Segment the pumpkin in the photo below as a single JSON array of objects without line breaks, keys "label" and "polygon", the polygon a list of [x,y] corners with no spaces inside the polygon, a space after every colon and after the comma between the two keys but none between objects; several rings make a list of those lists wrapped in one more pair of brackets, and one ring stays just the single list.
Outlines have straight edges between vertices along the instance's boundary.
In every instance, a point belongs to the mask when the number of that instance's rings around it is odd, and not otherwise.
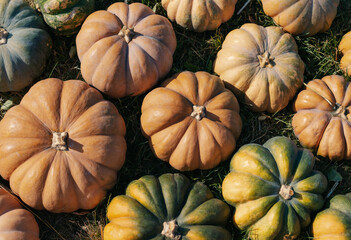
[{"label": "pumpkin", "polygon": [[61,35],[71,35],[78,32],[79,28],[87,16],[93,11],[94,7],[95,0],[34,0],[37,7],[43,15],[45,21],[49,26],[55,30],[55,32]]},{"label": "pumpkin", "polygon": [[351,240],[351,193],[348,193],[344,195],[337,195],[330,200],[330,207],[323,211],[318,213],[313,223],[313,232],[314,238],[312,239],[319,240]]},{"label": "pumpkin", "polygon": [[46,32],[44,23],[42,20],[30,6],[22,0],[1,0],[0,5],[0,92],[18,91],[28,86],[37,77],[43,72],[47,58],[49,57],[51,50],[52,43],[50,35]]},{"label": "pumpkin", "polygon": [[126,195],[121,195],[114,198],[110,203],[107,209],[107,216],[110,221],[106,226],[104,230],[104,240],[111,240],[123,239],[134,240],[159,239],[176,240],[194,240],[198,239],[205,240],[231,240],[231,235],[223,226],[225,225],[230,213],[229,207],[222,201],[213,197],[212,193],[206,185],[200,182],[193,184],[184,176],[180,174],[163,174],[159,178],[149,175],[143,177],[130,183],[126,190]]},{"label": "pumpkin", "polygon": [[330,27],[335,17],[337,12],[337,8],[339,4],[339,0],[283,0],[285,1],[277,0],[262,0],[263,9],[266,14],[271,17],[278,25],[282,26],[284,30],[292,34],[297,35],[303,35],[310,36],[314,35],[318,33],[327,31]]},{"label": "pumpkin", "polygon": [[125,131],[124,121],[112,103],[105,101],[99,92],[82,81],[75,80],[63,81],[51,78],[39,82],[32,87],[19,104],[8,111],[0,123],[0,174],[4,179],[9,180],[12,191],[16,194],[27,204],[36,209],[45,209],[52,212],[70,212],[80,209],[90,209],[94,207],[104,198],[106,191],[115,184],[118,170],[122,167],[125,159],[126,143],[124,139]]},{"label": "pumpkin", "polygon": [[165,76],[171,68],[176,44],[175,34],[171,24],[165,17],[155,14],[151,9],[140,3],[135,3],[128,5],[121,2],[112,4],[106,11],[97,11],[90,15],[85,21],[76,38],[77,52],[79,58],[81,62],[81,70],[83,78],[90,84],[111,97],[118,98],[130,95],[138,95],[151,88],[157,81]]},{"label": "pumpkin", "polygon": [[149,140],[150,145],[156,156],[162,160],[170,163],[170,165],[179,170],[210,169],[218,165],[221,161],[226,160],[235,148],[237,140],[241,132],[242,124],[239,112],[239,105],[234,95],[227,89],[219,78],[206,72],[198,72],[194,73],[186,71],[179,74],[175,75],[163,83],[161,87],[155,89],[145,96],[142,105],[141,126],[143,133]]},{"label": "pumpkin", "polygon": [[28,211],[22,208],[18,201],[13,196],[8,193],[2,188],[0,186],[0,239],[13,240],[39,240],[39,228],[37,223],[35,219],[32,214]]},{"label": "pumpkin", "polygon": [[167,11],[168,18],[172,21],[174,21],[183,27],[197,32],[201,32],[209,30],[214,30],[218,28],[221,24],[229,20],[232,16],[234,12],[237,0],[220,0],[216,1],[212,0],[199,1],[187,0],[162,0],[162,4],[163,8]]},{"label": "pumpkin", "polygon": [[343,55],[343,56],[340,61],[340,65],[346,74],[351,75],[351,31],[346,34],[343,37],[339,45],[339,50]]},{"label": "pumpkin", "polygon": [[321,79],[316,79],[308,83],[306,89],[299,93],[295,102],[294,106],[296,113],[292,120],[293,129],[296,136],[304,147],[316,150],[318,155],[323,157],[327,157],[332,160],[351,159],[351,117],[350,112],[351,108],[351,88],[344,78],[336,75],[328,76]]},{"label": "pumpkin", "polygon": [[233,222],[239,229],[247,231],[250,239],[255,240],[296,239],[300,232],[300,229],[309,225],[311,221],[310,213],[319,210],[323,205],[324,201],[321,195],[327,188],[327,181],[324,175],[317,171],[312,170],[314,165],[314,156],[309,150],[296,147],[295,143],[286,137],[275,137],[270,139],[262,145],[256,144],[248,144],[241,147],[235,154],[230,163],[230,172],[225,178],[222,184],[222,193],[225,201],[236,208],[233,218]]},{"label": "pumpkin", "polygon": [[253,111],[266,111],[273,113],[283,109],[293,97],[303,82],[304,64],[299,55],[296,43],[291,35],[282,31],[279,27],[264,27],[254,24],[244,24],[241,28],[231,31],[226,37],[223,43],[222,48],[218,53],[214,65],[214,70],[225,83],[227,87],[235,93],[240,98],[244,98],[244,102],[249,105]]}]

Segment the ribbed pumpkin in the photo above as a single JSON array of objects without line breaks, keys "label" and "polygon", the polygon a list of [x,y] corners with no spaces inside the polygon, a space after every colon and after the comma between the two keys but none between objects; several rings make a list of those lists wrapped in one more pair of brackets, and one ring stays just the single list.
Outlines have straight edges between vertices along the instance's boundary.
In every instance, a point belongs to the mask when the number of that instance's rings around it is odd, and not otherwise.
[{"label": "ribbed pumpkin", "polygon": [[64,35],[71,35],[78,32],[79,28],[87,16],[93,11],[94,7],[95,0],[35,0],[37,7],[43,15],[45,22],[59,34]]},{"label": "ribbed pumpkin", "polygon": [[118,170],[122,167],[125,159],[126,143],[124,139],[125,131],[124,121],[112,103],[105,101],[99,92],[82,81],[72,80],[63,82],[58,79],[46,79],[35,84],[23,98],[20,104],[10,109],[0,123],[0,173],[3,178],[10,181],[11,189],[28,205],[37,209],[44,209],[54,212],[70,212],[80,209],[90,209],[94,207],[104,198],[106,191],[115,184]]},{"label": "ribbed pumpkin", "polygon": [[157,178],[150,175],[144,176],[130,183],[127,188],[126,195],[121,195],[114,198],[109,205],[107,209],[107,216],[110,221],[106,226],[104,230],[104,240],[119,240],[123,239],[134,240],[164,239],[171,240],[231,240],[231,234],[223,227],[226,223],[230,213],[229,207],[222,201],[213,197],[212,193],[207,186],[200,182],[193,184],[184,176],[180,174],[165,174]]},{"label": "ribbed pumpkin", "polygon": [[283,109],[293,97],[303,82],[304,64],[298,54],[297,46],[292,36],[278,27],[269,27],[265,28],[255,24],[244,24],[241,28],[231,31],[226,37],[223,43],[222,48],[218,53],[214,65],[214,70],[225,83],[228,88],[234,92],[236,96],[245,98],[245,103],[252,107],[252,111],[267,111],[273,113]]},{"label": "ribbed pumpkin", "polygon": [[22,0],[1,0],[0,3],[0,92],[18,91],[29,85],[31,82],[43,72],[47,59],[50,55],[52,42],[50,35],[46,32],[44,23],[42,20],[30,6]]},{"label": "ribbed pumpkin", "polygon": [[298,112],[293,116],[292,124],[295,134],[299,139],[302,145],[305,147],[316,150],[318,155],[334,160],[351,159],[351,116],[350,112],[351,108],[351,88],[346,80],[342,76],[333,75],[327,76],[321,79],[316,79],[308,83],[306,89],[300,92],[294,104],[295,111]]},{"label": "ribbed pumpkin", "polygon": [[339,50],[343,55],[343,56],[340,61],[340,65],[341,67],[346,73],[347,74],[351,76],[351,31],[346,34],[343,37],[339,45]]},{"label": "ribbed pumpkin", "polygon": [[327,188],[327,181],[324,175],[317,171],[312,170],[314,165],[314,157],[309,150],[297,148],[295,144],[289,139],[285,137],[276,137],[269,139],[264,145],[252,144],[248,144],[241,147],[232,158],[230,165],[231,171],[225,178],[222,185],[222,191],[224,199],[236,208],[233,218],[234,223],[239,229],[247,231],[251,240],[266,240],[295,239],[300,233],[300,229],[309,225],[311,221],[310,213],[319,210],[323,205],[324,201],[321,195]]},{"label": "ribbed pumpkin", "polygon": [[313,235],[315,240],[351,240],[351,193],[348,193],[344,195],[337,195],[330,200],[330,206],[325,210],[317,214],[317,215],[313,223]]},{"label": "ribbed pumpkin", "polygon": [[22,208],[18,201],[12,196],[4,190],[5,189],[0,188],[0,239],[5,240],[39,240],[39,228],[37,223],[35,219],[32,214],[28,211]]},{"label": "ribbed pumpkin", "polygon": [[87,18],[77,36],[76,40],[78,56],[81,62],[81,69],[83,77],[87,82],[97,88],[111,97],[118,98],[130,95],[137,95],[149,89],[167,74],[171,68],[173,60],[173,56],[176,46],[176,40],[174,31],[169,21],[164,17],[156,14],[148,7],[140,3],[134,3],[129,5],[119,2],[111,5],[106,11],[96,11]]},{"label": "ribbed pumpkin", "polygon": [[297,35],[305,35],[310,36],[314,35],[318,33],[327,31],[330,27],[335,17],[337,12],[337,8],[339,4],[339,0],[267,0],[262,0],[263,9],[266,14],[272,18],[278,25],[282,26],[284,30],[292,34]]},{"label": "ribbed pumpkin", "polygon": [[162,0],[162,5],[167,12],[168,17],[171,21],[175,21],[176,23],[190,30],[193,30],[197,32],[202,32],[208,30],[214,30],[218,28],[221,24],[229,20],[232,16],[234,12],[237,0],[207,0],[203,1],[195,0]]},{"label": "ribbed pumpkin", "polygon": [[161,159],[168,162],[175,168],[179,170],[209,169],[218,165],[221,161],[226,160],[235,148],[237,140],[241,132],[242,124],[239,112],[239,106],[235,97],[229,90],[225,89],[223,82],[217,77],[205,72],[183,72],[172,77],[163,83],[162,87],[154,89],[144,99],[142,104],[141,127],[144,134],[149,140],[150,145],[156,156]]}]

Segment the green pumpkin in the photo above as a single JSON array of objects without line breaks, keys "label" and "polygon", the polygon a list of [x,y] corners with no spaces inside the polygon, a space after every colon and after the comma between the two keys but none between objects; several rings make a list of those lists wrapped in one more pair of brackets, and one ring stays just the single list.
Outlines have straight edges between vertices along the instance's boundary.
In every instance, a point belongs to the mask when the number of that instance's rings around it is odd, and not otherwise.
[{"label": "green pumpkin", "polygon": [[221,226],[226,224],[230,211],[229,207],[223,201],[214,198],[211,192],[207,186],[200,182],[193,184],[184,176],[180,174],[165,174],[157,178],[153,176],[149,175],[143,177],[130,183],[127,188],[126,195],[121,195],[114,198],[109,205],[107,211],[107,216],[110,221],[106,226],[104,230],[104,240],[121,240],[125,239],[132,240],[201,240],[231,240],[231,234]]},{"label": "green pumpkin", "polygon": [[45,30],[45,25],[43,21],[29,5],[22,0],[1,0],[0,3],[0,92],[18,91],[29,85],[31,82],[43,72],[47,59],[49,56],[51,51],[52,43],[50,36]]},{"label": "green pumpkin", "polygon": [[231,171],[225,178],[222,185],[222,191],[224,199],[230,204],[237,207],[233,218],[235,224],[239,229],[247,231],[251,240],[263,240],[292,239],[299,235],[301,229],[309,225],[311,221],[310,213],[318,210],[323,206],[324,200],[320,194],[326,190],[327,186],[327,181],[324,175],[317,171],[312,170],[314,165],[314,156],[309,150],[297,148],[295,144],[289,139],[285,137],[274,137],[267,141],[264,145],[252,144],[248,144],[241,147],[233,157],[230,164]]},{"label": "green pumpkin", "polygon": [[56,33],[60,35],[64,35],[68,36],[78,32],[79,28],[85,19],[94,9],[95,0],[35,0],[35,4],[40,10],[43,15],[45,21]]}]

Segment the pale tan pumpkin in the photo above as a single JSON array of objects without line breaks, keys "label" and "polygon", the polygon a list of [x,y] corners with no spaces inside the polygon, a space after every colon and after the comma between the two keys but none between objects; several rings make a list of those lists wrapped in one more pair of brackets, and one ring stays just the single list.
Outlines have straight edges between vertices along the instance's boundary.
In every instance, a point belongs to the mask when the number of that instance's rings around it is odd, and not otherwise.
[{"label": "pale tan pumpkin", "polygon": [[238,0],[173,0],[162,0],[162,5],[167,12],[168,18],[173,21],[185,28],[198,32],[202,32],[208,30],[214,30],[218,28],[221,24],[229,20],[232,16],[234,12],[237,1]]},{"label": "pale tan pumpkin", "polygon": [[112,4],[106,11],[97,11],[90,15],[85,21],[76,39],[77,51],[78,56],[81,62],[81,69],[84,80],[106,94],[112,97],[118,98],[130,95],[137,95],[149,89],[167,74],[171,68],[173,60],[173,56],[176,46],[176,40],[174,31],[169,21],[164,17],[156,14],[148,7],[140,3],[134,3],[130,5],[120,2]]},{"label": "pale tan pumpkin", "polygon": [[218,53],[214,65],[214,70],[225,83],[228,88],[233,91],[236,95],[245,97],[245,103],[249,105],[255,111],[267,111],[273,113],[283,109],[293,97],[303,82],[304,64],[298,54],[297,46],[293,38],[290,34],[284,32],[278,27],[269,27],[265,28],[255,24],[244,24],[241,28],[231,31],[226,37],[223,43],[222,48]]},{"label": "pale tan pumpkin", "polygon": [[310,36],[314,35],[318,33],[327,31],[330,27],[335,17],[337,12],[337,8],[339,4],[339,0],[262,0],[262,3],[264,11],[267,15],[273,18],[273,19],[278,25],[282,26],[284,30],[292,34],[297,35],[305,35]]},{"label": "pale tan pumpkin", "polygon": [[162,87],[154,89],[144,99],[142,106],[141,125],[143,133],[149,140],[150,145],[156,156],[162,160],[169,162],[173,167],[180,170],[209,169],[215,167],[222,161],[227,159],[235,148],[237,140],[241,132],[242,124],[239,112],[239,105],[234,95],[228,90],[224,86],[223,82],[217,77],[205,72],[183,72],[174,76],[163,83]]},{"label": "pale tan pumpkin", "polygon": [[15,198],[15,197],[6,192],[3,188],[0,187],[0,240],[39,240],[39,228],[37,223],[33,215],[28,211],[22,208],[19,202]]},{"label": "pale tan pumpkin", "polygon": [[343,37],[339,45],[339,50],[343,55],[343,56],[340,61],[340,66],[346,74],[347,74],[351,76],[351,31],[346,34]]},{"label": "pale tan pumpkin", "polygon": [[126,143],[124,139],[125,131],[124,121],[113,104],[104,100],[102,96],[98,91],[82,81],[72,80],[63,82],[58,79],[46,79],[35,84],[23,98],[20,104],[10,109],[0,123],[0,173],[3,178],[10,181],[10,188],[28,205],[37,209],[44,209],[54,212],[70,212],[80,209],[90,209],[94,207],[104,198],[106,191],[116,183],[118,170],[122,167],[125,159]]},{"label": "pale tan pumpkin", "polygon": [[334,160],[351,159],[351,116],[350,112],[351,108],[351,88],[346,80],[342,76],[333,75],[327,76],[321,79],[316,79],[308,83],[306,89],[300,92],[294,104],[295,111],[297,111],[293,118],[292,123],[295,135],[299,138],[301,144],[305,147],[316,150],[318,155]]}]

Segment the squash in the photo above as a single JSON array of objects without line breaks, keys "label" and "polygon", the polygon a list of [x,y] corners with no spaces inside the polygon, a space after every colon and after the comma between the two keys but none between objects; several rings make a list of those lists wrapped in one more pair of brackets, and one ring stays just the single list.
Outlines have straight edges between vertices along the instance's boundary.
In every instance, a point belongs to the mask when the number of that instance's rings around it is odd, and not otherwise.
[{"label": "squash", "polygon": [[351,240],[351,193],[348,193],[344,195],[337,195],[330,200],[330,204],[329,208],[318,213],[313,223],[313,235],[315,240]]},{"label": "squash", "polygon": [[1,0],[0,5],[0,92],[18,91],[28,86],[37,77],[43,72],[47,60],[51,52],[52,42],[50,35],[46,32],[44,22],[28,4],[22,0]]},{"label": "squash", "polygon": [[102,96],[98,91],[82,81],[74,80],[64,81],[51,78],[39,82],[32,87],[17,106],[12,107],[5,115],[0,124],[0,174],[4,179],[9,180],[12,191],[16,194],[27,204],[36,209],[45,209],[52,212],[70,212],[80,209],[92,209],[104,198],[106,191],[116,183],[117,177],[117,172],[122,166],[125,160],[126,144],[124,137],[126,131],[124,121],[113,104],[104,100]]},{"label": "squash", "polygon": [[339,0],[283,0],[285,1],[277,0],[262,0],[263,10],[268,16],[272,17],[276,24],[282,26],[284,30],[294,35],[302,35],[311,36],[321,32],[327,31],[330,27],[337,13],[337,8],[339,4]]},{"label": "squash", "polygon": [[176,40],[174,31],[171,24],[165,17],[155,14],[150,8],[140,3],[135,3],[128,5],[121,2],[112,4],[106,11],[97,11],[90,15],[85,21],[76,38],[77,52],[79,58],[81,62],[81,70],[83,78],[90,84],[111,97],[118,98],[130,95],[134,96],[142,93],[149,89],[167,74],[171,68],[173,60],[172,56],[176,47]]},{"label": "squash", "polygon": [[35,219],[32,214],[28,211],[22,208],[18,200],[15,199],[15,197],[6,192],[3,188],[0,187],[0,239],[9,240],[39,240],[39,228],[37,223]]},{"label": "squash", "polygon": [[87,16],[94,10],[94,6],[95,0],[34,0],[37,7],[43,15],[45,22],[59,34],[68,36],[78,32],[79,28]]},{"label": "squash", "polygon": [[185,0],[162,0],[162,4],[163,8],[167,11],[168,18],[172,21],[174,21],[183,27],[197,32],[201,32],[209,30],[214,30],[218,28],[221,24],[229,20],[232,16],[234,12],[237,0],[216,0],[218,1],[210,0],[201,1]]},{"label": "squash", "polygon": [[282,31],[279,27],[263,27],[252,23],[244,24],[241,28],[231,31],[226,37],[223,43],[222,48],[218,53],[214,65],[214,70],[225,83],[227,88],[234,92],[236,96],[240,99],[244,98],[244,102],[249,105],[253,111],[265,111],[274,113],[286,107],[288,103],[294,96],[296,92],[301,86],[303,82],[304,64],[299,55],[296,43],[291,35]]},{"label": "squash", "polygon": [[227,159],[234,150],[236,145],[236,141],[240,135],[242,124],[239,112],[239,105],[235,97],[229,90],[225,89],[224,85],[218,77],[205,72],[198,72],[194,73],[186,71],[175,75],[163,83],[161,87],[155,89],[146,95],[143,101],[141,109],[141,126],[143,133],[148,139],[151,147],[157,157],[164,161],[169,162],[171,166],[181,171],[199,169],[210,169],[215,167],[222,161]]},{"label": "squash", "polygon": [[230,163],[230,172],[223,181],[222,186],[222,193],[225,201],[236,208],[233,218],[233,222],[239,229],[247,231],[249,238],[253,240],[265,240],[296,239],[300,232],[301,228],[307,227],[311,222],[310,213],[318,210],[323,207],[324,199],[320,194],[324,192],[327,188],[327,181],[325,177],[321,172],[312,170],[314,165],[314,156],[309,150],[305,149],[297,148],[294,142],[285,137],[275,137],[270,139],[262,145],[254,144],[248,144],[241,147],[235,154]]},{"label": "squash", "polygon": [[340,61],[340,66],[346,74],[347,74],[351,76],[351,31],[344,35],[339,45],[339,50],[343,55],[343,56]]},{"label": "squash", "polygon": [[159,178],[149,175],[143,177],[130,183],[126,190],[126,195],[121,195],[114,198],[110,203],[107,209],[107,217],[110,221],[104,229],[104,240],[118,240],[122,239],[135,240],[157,239],[180,240],[193,240],[197,239],[206,240],[228,240],[232,239],[230,233],[223,227],[226,223],[230,213],[229,206],[222,201],[213,197],[212,193],[206,185],[200,182],[193,184],[184,176],[180,174],[163,174]]},{"label": "squash", "polygon": [[292,120],[293,129],[296,136],[304,147],[316,150],[319,156],[326,157],[332,160],[336,160],[351,159],[351,116],[350,112],[351,108],[351,88],[346,80],[342,76],[333,75],[327,76],[321,79],[316,79],[307,83],[307,88],[299,93],[294,104],[294,108],[296,112]]}]

